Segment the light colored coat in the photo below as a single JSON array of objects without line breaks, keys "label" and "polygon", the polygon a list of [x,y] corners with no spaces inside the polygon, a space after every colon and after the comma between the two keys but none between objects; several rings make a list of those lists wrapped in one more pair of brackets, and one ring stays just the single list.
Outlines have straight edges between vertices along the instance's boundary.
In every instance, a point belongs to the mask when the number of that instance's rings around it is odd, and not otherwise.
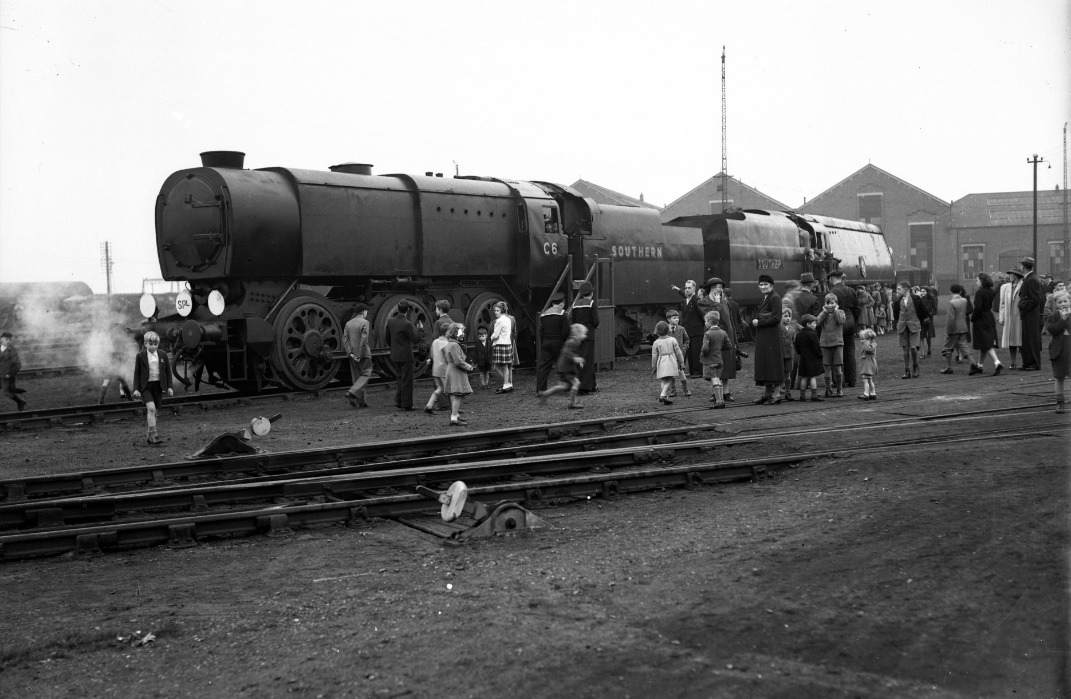
[{"label": "light colored coat", "polygon": [[1021,286],[1021,281],[1013,283],[1009,281],[1001,286],[998,319],[1002,326],[1002,333],[1000,343],[1000,347],[1004,348],[1021,346],[1022,323],[1018,308],[1019,294]]},{"label": "light colored coat", "polygon": [[967,299],[957,294],[953,294],[949,300],[947,306],[947,317],[946,332],[948,335],[959,334],[964,334],[968,332],[967,319]]},{"label": "light colored coat", "polygon": [[677,377],[684,362],[684,357],[680,346],[674,338],[668,335],[659,338],[652,344],[652,367],[656,372],[657,379]]}]

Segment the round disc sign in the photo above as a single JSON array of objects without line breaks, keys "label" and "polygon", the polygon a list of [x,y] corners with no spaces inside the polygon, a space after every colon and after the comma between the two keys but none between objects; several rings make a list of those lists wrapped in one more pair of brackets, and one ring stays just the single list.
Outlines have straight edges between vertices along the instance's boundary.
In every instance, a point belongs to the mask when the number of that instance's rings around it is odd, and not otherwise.
[{"label": "round disc sign", "polygon": [[177,295],[175,303],[176,311],[183,317],[187,317],[192,311],[192,296],[189,291],[182,291]]}]

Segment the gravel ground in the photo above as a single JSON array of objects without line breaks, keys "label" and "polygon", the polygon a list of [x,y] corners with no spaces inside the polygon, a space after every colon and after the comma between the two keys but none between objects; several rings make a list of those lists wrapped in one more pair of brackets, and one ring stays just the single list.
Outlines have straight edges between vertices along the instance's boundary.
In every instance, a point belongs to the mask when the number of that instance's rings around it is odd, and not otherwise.
[{"label": "gravel ground", "polygon": [[[64,557],[0,565],[5,603],[0,619],[0,695],[9,696],[559,696],[595,697],[1068,696],[1068,424],[1045,412],[1037,423],[1054,426],[1058,436],[867,452],[814,462],[756,482],[540,506],[547,528],[447,549],[427,535],[389,521],[299,530],[289,537],[230,539],[186,549],[146,548],[86,560]],[[447,416],[396,412],[388,389],[376,389],[369,410],[353,411],[338,394],[163,415],[161,448],[145,445],[140,421],[0,434],[8,476],[180,459],[222,431],[240,429],[256,414],[284,413],[259,446],[267,451],[445,433]],[[924,360],[922,380],[900,381],[893,338],[880,338],[879,401],[833,401],[759,408],[745,404],[759,392],[745,374],[733,389],[739,403],[729,410],[659,418],[645,428],[703,420],[732,421],[723,431],[771,433],[813,425],[816,435],[783,448],[864,443],[897,435],[861,431],[841,443],[821,426],[1005,404],[1034,405],[1051,400],[1047,372],[996,377],[938,377],[939,359]],[[646,358],[637,358],[602,376],[581,417],[662,411]],[[540,406],[533,398],[530,372],[512,395],[480,391],[465,406],[471,430],[571,419],[563,400]],[[86,377],[25,381],[35,405],[92,402],[97,385]],[[672,407],[706,401],[705,391]],[[986,430],[982,420],[962,434]]]}]

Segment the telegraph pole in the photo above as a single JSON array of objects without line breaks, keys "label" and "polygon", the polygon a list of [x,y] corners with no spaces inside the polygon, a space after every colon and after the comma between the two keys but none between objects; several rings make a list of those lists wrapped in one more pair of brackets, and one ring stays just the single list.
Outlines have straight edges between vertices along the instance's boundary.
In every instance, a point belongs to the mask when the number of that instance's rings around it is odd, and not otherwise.
[{"label": "telegraph pole", "polygon": [[1068,162],[1067,139],[1067,122],[1065,122],[1063,130],[1063,161],[1063,192],[1062,194],[1064,234],[1063,239],[1063,248],[1061,258],[1062,263],[1061,276],[1066,278],[1071,267],[1071,228],[1069,228],[1068,207]]},{"label": "telegraph pole", "polygon": [[106,275],[106,286],[107,294],[110,298],[112,291],[112,276],[113,260],[111,254],[110,243],[106,240],[101,247],[101,263]]},{"label": "telegraph pole", "polygon": [[1027,164],[1033,164],[1033,242],[1033,258],[1035,261],[1035,270],[1039,275],[1041,267],[1038,256],[1037,231],[1037,166],[1039,162],[1044,162],[1044,158],[1039,158],[1038,154],[1034,154],[1032,159],[1027,159]]},{"label": "telegraph pole", "polygon": [[723,213],[727,210],[728,185],[727,166],[727,153],[726,90],[726,62],[725,47],[723,44],[723,52],[721,58],[721,141],[721,169],[722,173],[721,182]]}]

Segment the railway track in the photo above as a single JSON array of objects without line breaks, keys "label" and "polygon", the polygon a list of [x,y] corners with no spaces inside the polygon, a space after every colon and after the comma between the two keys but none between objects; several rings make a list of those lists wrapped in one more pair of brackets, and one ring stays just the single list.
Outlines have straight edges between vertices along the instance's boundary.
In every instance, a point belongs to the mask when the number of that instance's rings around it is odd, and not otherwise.
[{"label": "railway track", "polygon": [[[496,450],[468,453],[463,461],[456,454],[415,461],[400,460],[348,466],[323,474],[306,474],[297,478],[279,475],[211,485],[156,488],[126,494],[26,501],[0,506],[0,560],[77,551],[96,554],[100,549],[168,542],[174,546],[190,545],[204,537],[256,533],[280,534],[292,527],[331,522],[352,522],[371,517],[403,518],[439,508],[424,486],[460,480],[476,485],[469,490],[471,497],[501,497],[513,504],[499,503],[492,512],[509,511],[504,521],[523,528],[518,502],[531,504],[553,499],[598,496],[607,497],[654,488],[700,485],[760,477],[791,464],[872,449],[909,449],[990,439],[1033,438],[1065,433],[1068,426],[1043,408],[996,408],[991,410],[893,419],[867,425],[845,425],[822,429],[823,441],[838,433],[888,430],[892,425],[925,424],[960,427],[963,421],[1001,421],[970,437],[950,437],[945,429],[928,436],[886,440],[799,453],[782,453],[780,444],[804,434],[815,436],[814,429],[772,435],[701,438],[699,434],[660,430],[658,436],[675,440],[665,444],[619,446],[613,439],[644,439],[650,435],[624,435],[604,440],[600,448],[587,448],[588,440],[575,440],[553,453],[496,458]],[[723,447],[758,442],[775,453],[759,458],[697,462]],[[446,536],[457,536],[461,529],[444,534],[425,524],[419,528]],[[86,520],[112,520],[87,526]]]},{"label": "railway track", "polygon": [[[139,399],[106,403],[52,408],[29,409],[19,412],[0,412],[0,431],[19,429],[40,429],[54,427],[84,426],[102,422],[120,420],[145,415],[145,406]],[[229,390],[213,393],[175,396],[163,399],[161,409],[177,414],[185,410],[206,410],[234,405],[248,405],[282,400],[288,401],[300,396],[320,397],[338,393],[349,387],[341,385],[334,385],[314,392],[269,390],[256,395],[248,395]],[[368,383],[372,387],[393,384],[393,380],[380,379]],[[417,379],[417,385],[424,383],[427,379]]]}]

